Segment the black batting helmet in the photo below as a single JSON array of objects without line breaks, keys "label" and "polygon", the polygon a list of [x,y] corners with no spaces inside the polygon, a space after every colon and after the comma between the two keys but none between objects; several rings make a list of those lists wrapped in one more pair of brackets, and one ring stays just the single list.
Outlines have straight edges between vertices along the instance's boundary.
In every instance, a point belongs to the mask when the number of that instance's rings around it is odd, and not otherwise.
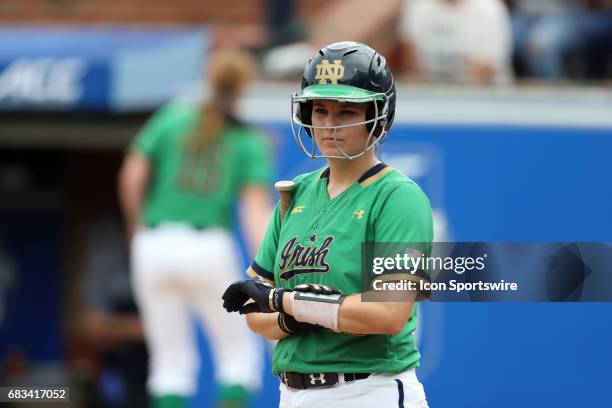
[{"label": "black batting helmet", "polygon": [[[371,135],[362,153],[351,157],[341,150],[342,158],[353,159],[364,154],[387,135],[394,118],[396,99],[396,93],[393,77],[384,57],[379,53],[365,44],[354,42],[339,42],[328,45],[317,52],[306,64],[300,89],[292,97],[292,130],[300,146],[310,157],[330,157],[314,154],[314,145],[311,153],[305,148],[302,138],[303,131],[310,136],[313,128],[311,118],[313,101],[322,99],[356,103],[370,103],[366,116],[366,120],[355,125],[365,124]],[[372,136],[377,139],[370,144]],[[294,129],[296,125],[300,126],[298,130]]]}]

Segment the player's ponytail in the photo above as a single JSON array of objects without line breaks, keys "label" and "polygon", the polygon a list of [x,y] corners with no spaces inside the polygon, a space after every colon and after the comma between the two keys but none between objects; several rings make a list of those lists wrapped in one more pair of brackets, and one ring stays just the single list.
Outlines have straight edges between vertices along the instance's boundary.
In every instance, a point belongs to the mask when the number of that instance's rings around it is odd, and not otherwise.
[{"label": "player's ponytail", "polygon": [[220,50],[213,53],[209,64],[208,79],[211,94],[210,99],[201,107],[201,120],[194,133],[187,141],[187,146],[191,151],[199,152],[216,142],[224,126],[233,115],[234,106],[245,88],[251,81],[255,74],[255,62],[248,53],[238,50]]}]

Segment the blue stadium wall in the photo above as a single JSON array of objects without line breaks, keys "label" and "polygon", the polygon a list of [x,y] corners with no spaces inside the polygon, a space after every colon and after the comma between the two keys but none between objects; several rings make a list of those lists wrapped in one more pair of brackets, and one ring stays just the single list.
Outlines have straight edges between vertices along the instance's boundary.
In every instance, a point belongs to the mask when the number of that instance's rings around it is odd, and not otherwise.
[{"label": "blue stadium wall", "polygon": [[[397,123],[382,150],[383,160],[410,173],[428,194],[436,212],[446,220],[445,239],[459,241],[530,242],[565,241],[612,242],[612,161],[608,158],[612,150],[612,127],[447,124],[439,125]],[[425,303],[420,306],[419,344],[423,355],[418,374],[424,384],[431,407],[541,407],[612,406],[612,396],[609,392],[612,357],[610,342],[612,338],[612,303]],[[265,127],[272,136],[278,159],[278,176],[283,179],[322,166],[324,162],[307,159],[294,142],[289,125],[268,122]],[[269,407],[279,403],[278,380],[270,375],[269,354],[266,359],[264,387],[252,406]],[[201,342],[206,360],[201,381],[202,387],[192,406],[200,406],[212,401],[213,386],[210,382],[210,359],[205,344]]]}]

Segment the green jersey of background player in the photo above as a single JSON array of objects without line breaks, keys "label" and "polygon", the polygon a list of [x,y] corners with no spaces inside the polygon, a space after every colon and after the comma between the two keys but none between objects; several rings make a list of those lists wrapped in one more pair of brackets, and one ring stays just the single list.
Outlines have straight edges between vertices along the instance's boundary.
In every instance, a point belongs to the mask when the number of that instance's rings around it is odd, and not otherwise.
[{"label": "green jersey of background player", "polygon": [[[280,205],[276,210],[263,243],[249,270],[253,280],[233,283],[224,294],[226,310],[245,312],[251,329],[271,339],[280,339],[273,354],[273,371],[281,376],[281,406],[314,405],[323,394],[317,393],[337,384],[336,393],[327,393],[323,401],[339,406],[345,383],[355,381],[355,388],[375,384],[380,394],[368,390],[368,397],[351,396],[353,406],[387,406],[388,383],[398,392],[398,385],[407,382],[411,397],[404,400],[405,391],[402,385],[398,398],[406,406],[427,406],[423,390],[414,373],[420,357],[413,336],[416,325],[415,292],[403,301],[385,302],[363,302],[362,243],[430,243],[433,239],[432,215],[428,199],[414,182],[376,158],[374,147],[385,138],[393,120],[396,96],[392,75],[383,57],[371,48],[359,43],[345,42],[329,45],[318,52],[306,65],[301,90],[293,96],[293,131],[299,145],[309,156],[326,158],[328,166],[296,178],[291,202],[283,219]],[[312,391],[309,403],[294,401],[296,389]],[[408,275],[404,278],[415,280],[426,278],[422,274]],[[393,270],[392,279],[398,279],[397,270]],[[256,302],[244,304],[250,298]]]},{"label": "green jersey of background player", "polygon": [[249,395],[258,388],[261,381],[259,370],[260,352],[257,339],[239,316],[227,316],[216,301],[228,285],[241,277],[240,256],[231,229],[233,223],[240,224],[250,250],[254,253],[260,245],[266,229],[265,219],[269,214],[269,146],[259,132],[238,120],[236,103],[254,75],[254,62],[248,54],[235,50],[218,50],[209,54],[207,76],[211,96],[202,102],[173,102],[157,112],[138,135],[123,165],[120,177],[120,198],[131,240],[130,251],[133,289],[142,319],[150,360],[147,386],[151,396],[151,406],[157,408],[185,408],[198,388],[198,370],[200,359],[192,328],[193,321],[201,323],[210,342],[214,364],[214,378],[218,386],[217,399],[220,407],[247,406]]},{"label": "green jersey of background player", "polygon": [[199,228],[232,228],[232,218],[230,209],[237,200],[237,194],[244,185],[248,183],[261,185],[269,182],[270,166],[268,151],[269,147],[261,135],[231,117],[224,123],[221,131],[223,135],[215,144],[209,143],[205,149],[187,149],[189,140],[201,119],[201,108],[194,103],[176,102],[166,106],[151,120],[136,139],[133,149],[149,159],[155,167],[156,174],[150,185],[148,198],[143,209],[143,223],[150,227],[165,222],[187,222]]}]

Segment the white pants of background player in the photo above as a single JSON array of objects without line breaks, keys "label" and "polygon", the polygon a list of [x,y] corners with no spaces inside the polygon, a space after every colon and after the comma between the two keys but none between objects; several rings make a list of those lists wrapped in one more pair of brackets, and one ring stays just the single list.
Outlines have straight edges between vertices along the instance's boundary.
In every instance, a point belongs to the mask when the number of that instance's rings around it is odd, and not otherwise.
[{"label": "white pants of background player", "polygon": [[260,387],[261,365],[261,353],[258,340],[247,326],[242,316],[228,313],[222,308],[221,296],[229,284],[242,278],[240,270],[240,256],[230,232],[220,229],[197,230],[182,224],[162,224],[158,228],[141,230],[136,233],[132,245],[132,265],[134,292],[144,323],[145,335],[150,355],[148,388],[151,393],[158,396],[170,394],[188,396],[196,392],[200,359],[196,345],[192,316],[198,317],[202,322],[212,351],[217,383],[224,385],[241,385],[252,391]]},{"label": "white pants of background player", "polygon": [[428,408],[423,386],[418,380],[414,368],[398,374],[388,373],[381,373],[373,374],[368,378],[347,383],[341,382],[336,386],[328,388],[318,388],[302,390],[290,389],[281,383],[280,408],[295,408],[318,407],[324,406],[338,408]]}]

